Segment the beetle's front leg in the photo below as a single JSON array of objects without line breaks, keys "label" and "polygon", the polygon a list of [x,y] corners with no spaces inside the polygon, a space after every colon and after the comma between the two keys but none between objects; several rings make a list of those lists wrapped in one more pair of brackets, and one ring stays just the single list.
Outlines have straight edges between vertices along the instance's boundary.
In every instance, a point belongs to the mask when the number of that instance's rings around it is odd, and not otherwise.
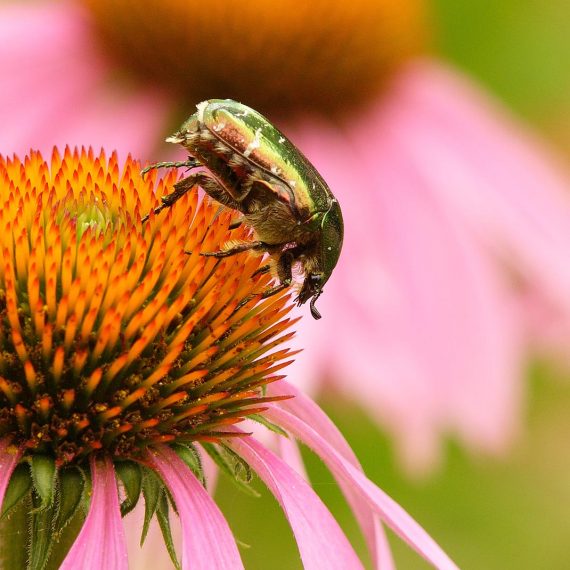
[{"label": "beetle's front leg", "polygon": [[199,161],[193,157],[189,156],[185,161],[181,161],[171,162],[172,161],[155,163],[148,166],[141,170],[141,175],[144,179],[144,175],[150,171],[155,169],[166,168],[177,168],[186,167],[189,169],[194,168],[201,165]]},{"label": "beetle's front leg", "polygon": [[295,257],[294,248],[292,249],[286,250],[282,253],[277,262],[277,274],[280,282],[279,284],[264,291],[260,296],[261,300],[274,295],[290,286],[292,282],[292,267]]},{"label": "beetle's front leg", "polygon": [[213,252],[201,253],[202,256],[221,258],[232,256],[236,254],[252,250],[263,251],[267,251],[272,247],[264,242],[258,241],[254,241],[250,242],[246,242],[238,244],[229,249]]},{"label": "beetle's front leg", "polygon": [[[195,186],[198,185],[206,189],[205,187],[213,187],[212,183],[217,184],[217,183],[207,172],[198,172],[193,174],[192,174],[174,184],[174,192],[161,197],[162,204],[154,209],[154,213],[158,214],[163,210],[170,207],[185,194]],[[147,221],[150,215],[148,214],[141,219],[143,223]]]},{"label": "beetle's front leg", "polygon": [[[255,297],[259,297],[260,299],[264,299],[274,295],[290,286],[292,282],[292,265],[295,259],[294,248],[282,253],[277,262],[277,272],[280,283],[277,285],[268,289],[261,293],[249,295],[240,302],[234,311],[237,311]],[[270,265],[266,265],[259,268],[253,275],[269,272]]]}]

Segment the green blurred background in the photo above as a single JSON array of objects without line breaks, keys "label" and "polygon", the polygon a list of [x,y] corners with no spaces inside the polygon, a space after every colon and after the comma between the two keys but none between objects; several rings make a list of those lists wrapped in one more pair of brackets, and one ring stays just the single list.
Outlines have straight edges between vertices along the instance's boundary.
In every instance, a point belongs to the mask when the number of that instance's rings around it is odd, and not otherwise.
[{"label": "green blurred background", "polygon": [[[529,404],[526,412],[524,433],[507,456],[500,459],[474,459],[450,442],[445,462],[438,472],[421,481],[411,481],[398,468],[388,441],[358,408],[347,406],[333,397],[321,403],[342,430],[360,458],[368,475],[401,504],[433,535],[462,568],[494,570],[515,569],[570,569],[570,486],[567,481],[570,470],[570,387],[567,377],[537,363],[529,364],[528,379]],[[570,2],[566,0],[436,0],[435,9],[439,53],[467,71],[540,132],[570,164]],[[280,570],[301,568],[293,538],[282,513],[266,490],[259,484],[260,500],[245,496],[223,479],[219,493],[220,503],[239,539],[253,547],[242,550],[246,568]],[[309,471],[314,486],[362,551],[363,544],[352,518],[329,474],[317,460],[306,452]],[[398,568],[415,570],[429,567],[396,538],[391,537]]]}]

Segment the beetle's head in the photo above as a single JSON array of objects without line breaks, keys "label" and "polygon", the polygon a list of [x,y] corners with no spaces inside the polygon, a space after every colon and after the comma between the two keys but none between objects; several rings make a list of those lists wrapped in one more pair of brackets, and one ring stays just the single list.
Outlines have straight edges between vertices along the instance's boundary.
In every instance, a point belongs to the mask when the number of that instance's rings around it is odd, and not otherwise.
[{"label": "beetle's head", "polygon": [[332,199],[329,208],[323,215],[320,226],[318,246],[313,260],[314,266],[306,275],[297,299],[299,306],[311,299],[310,308],[312,316],[316,319],[322,318],[315,306],[315,302],[322,293],[324,285],[328,280],[339,258],[342,247],[343,237],[343,222],[340,207],[336,199]]}]

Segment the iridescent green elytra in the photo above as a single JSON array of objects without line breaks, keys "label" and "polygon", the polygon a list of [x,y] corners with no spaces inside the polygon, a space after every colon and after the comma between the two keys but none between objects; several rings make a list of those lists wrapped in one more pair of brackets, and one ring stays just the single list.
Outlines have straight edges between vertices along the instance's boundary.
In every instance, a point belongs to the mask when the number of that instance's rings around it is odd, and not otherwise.
[{"label": "iridescent green elytra", "polygon": [[274,266],[280,283],[260,295],[266,298],[291,285],[293,278],[293,267],[297,266],[305,277],[296,300],[300,306],[311,298],[310,307],[313,318],[321,318],[315,304],[338,261],[343,241],[343,224],[340,206],[323,179],[306,157],[276,128],[256,111],[235,101],[214,99],[197,104],[197,110],[167,142],[182,144],[190,155],[187,161],[160,163],[146,168],[143,172],[159,167],[186,167],[193,172],[176,184],[174,192],[162,198],[162,203],[154,213],[171,206],[186,192],[197,184],[216,201],[241,213],[241,220],[232,227],[245,223],[255,231],[255,241],[235,244],[221,251],[204,254],[224,258],[250,249],[270,254],[271,264],[263,268],[266,272]]}]

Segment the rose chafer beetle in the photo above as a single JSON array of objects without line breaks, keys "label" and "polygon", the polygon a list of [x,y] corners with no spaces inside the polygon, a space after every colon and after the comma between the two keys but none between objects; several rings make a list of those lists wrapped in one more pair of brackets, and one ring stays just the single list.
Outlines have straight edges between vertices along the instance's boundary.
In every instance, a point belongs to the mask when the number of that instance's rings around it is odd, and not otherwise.
[{"label": "rose chafer beetle", "polygon": [[203,254],[222,258],[250,250],[268,253],[272,262],[258,271],[269,271],[273,266],[280,283],[260,294],[263,299],[290,286],[293,280],[293,268],[298,266],[304,278],[296,300],[300,306],[310,299],[311,314],[316,319],[322,317],[314,306],[339,259],[343,238],[343,224],[340,206],[322,177],[304,155],[275,127],[256,111],[235,101],[213,99],[197,104],[197,111],[182,126],[178,132],[165,140],[183,145],[190,155],[186,161],[157,163],[144,169],[143,173],[158,167],[188,167],[190,175],[174,184],[174,192],[161,198],[163,203],[154,210],[155,214],[170,206],[197,184],[217,202],[241,213],[241,219],[229,227],[236,228],[243,222],[253,229],[255,241],[234,243],[220,251]]}]

